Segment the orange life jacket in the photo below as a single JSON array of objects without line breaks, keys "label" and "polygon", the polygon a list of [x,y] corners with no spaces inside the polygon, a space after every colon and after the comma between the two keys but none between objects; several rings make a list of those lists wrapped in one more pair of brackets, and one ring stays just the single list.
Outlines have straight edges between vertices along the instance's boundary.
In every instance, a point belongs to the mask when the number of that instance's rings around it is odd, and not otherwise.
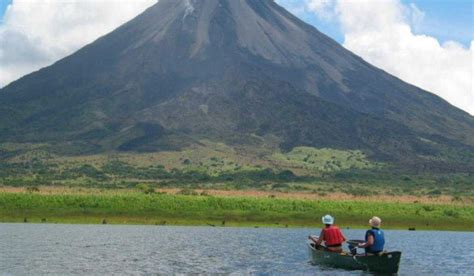
[{"label": "orange life jacket", "polygon": [[341,244],[344,242],[344,239],[342,234],[340,230],[337,226],[334,225],[323,229],[325,245],[328,246],[334,245]]}]

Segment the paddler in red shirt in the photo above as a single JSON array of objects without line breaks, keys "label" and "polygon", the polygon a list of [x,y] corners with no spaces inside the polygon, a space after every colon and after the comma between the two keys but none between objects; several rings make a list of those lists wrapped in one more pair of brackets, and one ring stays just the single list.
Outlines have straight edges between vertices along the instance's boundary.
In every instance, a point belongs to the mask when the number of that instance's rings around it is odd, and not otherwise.
[{"label": "paddler in red shirt", "polygon": [[334,223],[334,219],[331,215],[327,215],[322,217],[322,221],[325,226],[321,231],[319,238],[311,236],[308,237],[314,242],[316,247],[320,246],[324,240],[325,249],[332,252],[342,252],[342,243],[347,240],[340,229]]}]

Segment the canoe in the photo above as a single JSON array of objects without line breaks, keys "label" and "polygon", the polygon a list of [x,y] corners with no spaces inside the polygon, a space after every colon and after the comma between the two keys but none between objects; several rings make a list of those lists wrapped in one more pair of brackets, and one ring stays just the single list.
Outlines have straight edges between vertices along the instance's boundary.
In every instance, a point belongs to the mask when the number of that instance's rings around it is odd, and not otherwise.
[{"label": "canoe", "polygon": [[398,273],[401,256],[401,252],[396,251],[394,252],[385,252],[379,256],[380,255],[371,255],[359,254],[353,255],[349,253],[342,253],[330,252],[324,249],[324,247],[315,248],[313,243],[308,244],[312,264],[350,270],[362,270],[372,272],[390,274],[394,274]]}]

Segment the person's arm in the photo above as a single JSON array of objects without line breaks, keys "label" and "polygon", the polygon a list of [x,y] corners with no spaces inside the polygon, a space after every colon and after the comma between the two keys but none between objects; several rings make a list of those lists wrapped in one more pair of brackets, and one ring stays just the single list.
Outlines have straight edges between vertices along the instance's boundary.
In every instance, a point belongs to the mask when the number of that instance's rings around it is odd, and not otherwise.
[{"label": "person's arm", "polygon": [[316,241],[316,245],[318,246],[321,245],[321,244],[324,239],[324,232],[322,229],[319,237],[320,238]]},{"label": "person's arm", "polygon": [[308,236],[309,239],[315,243],[317,242],[319,237],[317,236],[309,235],[311,236]]},{"label": "person's arm", "polygon": [[368,236],[367,242],[358,244],[358,247],[362,248],[366,248],[372,246],[374,242],[374,236],[370,234]]},{"label": "person's arm", "polygon": [[341,234],[343,238],[343,240],[344,242],[348,240],[347,239],[343,233],[341,231]]},{"label": "person's arm", "polygon": [[321,232],[318,238],[318,236],[311,236],[311,234],[308,238],[314,242],[315,244],[315,245],[319,246],[322,242],[324,239],[324,232],[322,229]]}]

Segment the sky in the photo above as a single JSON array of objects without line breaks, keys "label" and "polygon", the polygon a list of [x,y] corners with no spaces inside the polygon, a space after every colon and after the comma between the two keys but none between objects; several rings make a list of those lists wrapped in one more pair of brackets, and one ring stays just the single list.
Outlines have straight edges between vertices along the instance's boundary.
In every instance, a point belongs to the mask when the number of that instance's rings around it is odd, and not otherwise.
[{"label": "sky", "polygon": [[[280,4],[305,21],[331,37],[345,47],[376,66],[408,82],[438,95],[454,105],[474,115],[474,0],[275,0]],[[156,0],[0,0],[0,88],[24,75],[51,64],[70,54],[136,16],[145,9],[158,1]]]}]

